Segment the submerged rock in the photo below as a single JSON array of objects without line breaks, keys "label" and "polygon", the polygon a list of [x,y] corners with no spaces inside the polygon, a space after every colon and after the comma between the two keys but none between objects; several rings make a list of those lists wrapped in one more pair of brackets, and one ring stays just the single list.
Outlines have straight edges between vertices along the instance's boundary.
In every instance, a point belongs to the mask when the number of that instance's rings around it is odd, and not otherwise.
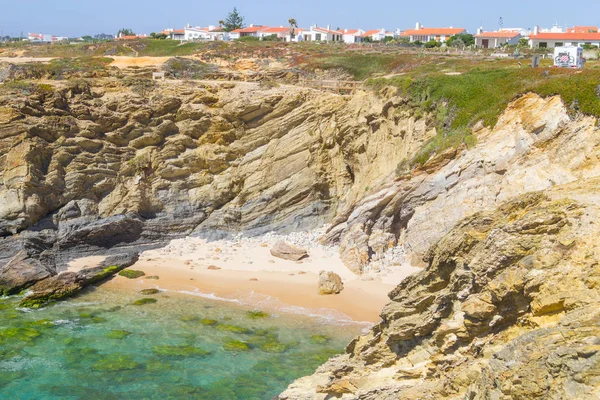
[{"label": "submerged rock", "polygon": [[300,247],[295,246],[287,243],[283,241],[277,241],[270,251],[270,254],[275,257],[288,260],[297,261],[309,256],[306,250]]},{"label": "submerged rock", "polygon": [[339,294],[344,288],[343,283],[341,277],[337,274],[331,271],[322,271],[319,273],[318,284],[318,294],[321,295]]}]

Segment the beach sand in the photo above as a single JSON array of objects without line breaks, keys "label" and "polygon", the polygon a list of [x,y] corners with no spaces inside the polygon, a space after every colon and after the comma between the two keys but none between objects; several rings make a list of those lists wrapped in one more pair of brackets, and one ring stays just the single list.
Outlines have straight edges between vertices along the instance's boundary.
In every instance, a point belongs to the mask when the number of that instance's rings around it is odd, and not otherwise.
[{"label": "beach sand", "polygon": [[[134,280],[118,276],[105,284],[125,290],[138,291],[142,289],[151,288],[206,297],[224,301],[233,301],[259,309],[275,311],[300,313],[343,321],[378,322],[381,308],[390,301],[387,295],[403,278],[421,269],[405,265],[395,267],[393,272],[383,275],[358,276],[343,265],[337,248],[317,245],[305,246],[309,253],[309,257],[299,262],[280,259],[272,256],[269,251],[276,239],[266,238],[245,239],[240,242],[222,240],[209,242],[203,239],[188,238],[174,240],[166,247],[141,253],[140,260],[131,269],[143,271],[147,276]],[[321,270],[332,271],[340,275],[344,283],[344,289],[339,295],[318,295],[318,275]],[[83,260],[72,262],[73,267],[81,265]],[[148,276],[159,276],[158,280],[145,278]],[[87,258],[87,265],[93,261]]]}]

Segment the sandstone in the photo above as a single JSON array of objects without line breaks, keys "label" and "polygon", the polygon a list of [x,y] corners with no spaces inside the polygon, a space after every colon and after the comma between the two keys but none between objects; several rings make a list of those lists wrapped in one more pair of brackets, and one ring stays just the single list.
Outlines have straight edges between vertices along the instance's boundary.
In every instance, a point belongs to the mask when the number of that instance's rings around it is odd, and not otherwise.
[{"label": "sandstone", "polygon": [[209,270],[219,270],[222,268],[214,265],[210,265],[206,268]]},{"label": "sandstone", "polygon": [[298,261],[308,256],[308,254],[306,250],[297,246],[292,245],[282,241],[279,241],[271,248],[270,253],[272,256],[288,260]]},{"label": "sandstone", "polygon": [[318,286],[318,294],[320,295],[339,294],[344,288],[341,277],[337,274],[333,272],[329,271],[322,271],[319,273]]}]

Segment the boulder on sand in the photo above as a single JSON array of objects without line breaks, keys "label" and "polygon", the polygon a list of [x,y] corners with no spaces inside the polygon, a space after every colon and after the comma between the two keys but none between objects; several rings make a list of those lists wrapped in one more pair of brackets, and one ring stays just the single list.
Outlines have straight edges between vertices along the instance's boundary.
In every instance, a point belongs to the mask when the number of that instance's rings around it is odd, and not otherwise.
[{"label": "boulder on sand", "polygon": [[273,247],[270,251],[272,256],[288,260],[297,261],[309,256],[305,249],[287,243],[283,241],[277,241]]},{"label": "boulder on sand", "polygon": [[338,294],[342,291],[344,287],[342,281],[341,277],[337,274],[331,271],[320,271],[319,275],[318,286],[318,291],[319,295]]}]

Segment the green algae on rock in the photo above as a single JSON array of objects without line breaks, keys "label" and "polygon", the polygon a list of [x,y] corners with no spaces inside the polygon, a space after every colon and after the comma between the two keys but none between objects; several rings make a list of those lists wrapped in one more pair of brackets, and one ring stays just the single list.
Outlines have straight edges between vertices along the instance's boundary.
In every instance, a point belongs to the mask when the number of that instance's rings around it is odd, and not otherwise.
[{"label": "green algae on rock", "polygon": [[143,271],[127,269],[124,269],[117,274],[120,276],[122,276],[129,279],[136,279],[146,275]]},{"label": "green algae on rock", "polygon": [[160,293],[160,290],[155,288],[149,288],[147,289],[143,289],[139,291],[140,294],[145,295],[151,295]]},{"label": "green algae on rock", "polygon": [[91,366],[92,371],[105,372],[117,372],[122,371],[139,369],[143,367],[143,365],[135,361],[131,356],[127,355],[116,354],[113,354],[105,356]]},{"label": "green algae on rock", "polygon": [[131,335],[131,332],[124,330],[112,330],[108,332],[104,335],[108,338],[115,339],[123,339]]},{"label": "green algae on rock", "polygon": [[135,301],[131,304],[138,306],[148,304],[152,304],[157,302],[158,300],[154,298],[143,298]]},{"label": "green algae on rock", "polygon": [[191,345],[158,345],[153,347],[153,353],[160,356],[173,357],[202,357],[207,356],[211,354],[211,352]]},{"label": "green algae on rock", "polygon": [[247,314],[250,319],[252,319],[265,318],[269,316],[268,314],[262,311],[247,311]]},{"label": "green algae on rock", "polygon": [[310,339],[311,343],[318,344],[324,344],[328,342],[330,340],[329,337],[328,337],[324,335],[312,335]]},{"label": "green algae on rock", "polygon": [[234,325],[221,324],[217,324],[219,325],[216,325],[216,329],[223,331],[235,333],[246,334],[248,334],[252,332],[250,329]]},{"label": "green algae on rock", "polygon": [[213,319],[208,319],[204,318],[199,320],[200,324],[207,326],[213,326],[217,324],[219,322]]},{"label": "green algae on rock", "polygon": [[224,344],[223,346],[224,350],[229,351],[250,351],[251,349],[250,345],[248,343],[243,341],[230,339],[226,339]]}]

